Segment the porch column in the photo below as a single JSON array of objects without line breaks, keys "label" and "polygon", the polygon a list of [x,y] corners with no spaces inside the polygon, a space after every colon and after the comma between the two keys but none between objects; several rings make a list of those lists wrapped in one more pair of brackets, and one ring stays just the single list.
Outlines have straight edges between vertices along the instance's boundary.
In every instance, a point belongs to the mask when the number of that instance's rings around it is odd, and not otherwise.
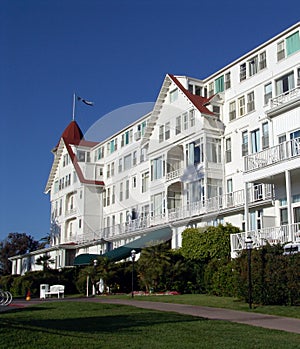
[{"label": "porch column", "polygon": [[287,204],[288,222],[288,240],[291,241],[292,241],[292,209],[291,205],[292,201],[291,192],[291,181],[290,172],[289,170],[285,170],[285,176],[286,188]]},{"label": "porch column", "polygon": [[245,225],[245,229],[246,235],[249,230],[249,205],[248,207],[249,201],[248,184],[248,182],[245,182],[244,189],[244,202],[245,200],[244,207]]}]

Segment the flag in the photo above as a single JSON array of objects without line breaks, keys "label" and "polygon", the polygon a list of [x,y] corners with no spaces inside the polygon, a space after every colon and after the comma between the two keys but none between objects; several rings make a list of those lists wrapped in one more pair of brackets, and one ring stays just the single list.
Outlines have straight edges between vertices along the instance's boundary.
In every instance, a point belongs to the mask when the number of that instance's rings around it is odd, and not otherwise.
[{"label": "flag", "polygon": [[77,100],[80,101],[81,101],[87,105],[92,106],[94,105],[94,103],[90,101],[88,101],[78,96],[77,95]]}]

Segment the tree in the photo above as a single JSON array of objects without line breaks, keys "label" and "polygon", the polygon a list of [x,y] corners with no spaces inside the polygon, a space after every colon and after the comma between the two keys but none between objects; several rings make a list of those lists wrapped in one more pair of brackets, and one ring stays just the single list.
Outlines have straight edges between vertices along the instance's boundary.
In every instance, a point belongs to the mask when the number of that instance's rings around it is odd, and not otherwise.
[{"label": "tree", "polygon": [[47,271],[47,270],[51,269],[49,265],[54,263],[54,260],[50,258],[52,257],[50,255],[44,254],[44,255],[39,257],[38,259],[37,257],[36,264],[39,265],[43,266],[43,271]]},{"label": "tree", "polygon": [[34,239],[31,235],[27,235],[26,233],[9,233],[6,239],[0,242],[0,266],[2,275],[7,275],[11,273],[11,263],[7,258],[18,255],[22,255],[31,252],[40,248],[40,243]]},{"label": "tree", "polygon": [[196,260],[201,261],[208,263],[211,259],[230,259],[230,234],[237,233],[240,231],[239,228],[233,226],[227,223],[226,225],[219,224],[217,227],[210,226],[205,228],[189,228],[184,231],[182,235],[182,245],[181,252],[184,257],[188,259]]},{"label": "tree", "polygon": [[159,245],[143,249],[140,258],[137,263],[137,268],[138,274],[140,281],[149,293],[150,289],[159,290],[166,287],[166,284],[164,278],[170,266],[170,261],[171,259],[169,253],[169,246],[165,244],[161,244]]}]

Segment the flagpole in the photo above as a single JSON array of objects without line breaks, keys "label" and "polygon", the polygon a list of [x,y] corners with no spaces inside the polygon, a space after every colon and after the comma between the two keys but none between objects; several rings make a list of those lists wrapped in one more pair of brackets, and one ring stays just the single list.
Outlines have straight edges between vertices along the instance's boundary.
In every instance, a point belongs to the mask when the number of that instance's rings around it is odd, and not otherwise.
[{"label": "flagpole", "polygon": [[72,119],[74,122],[75,118],[75,92],[73,95],[73,104]]}]

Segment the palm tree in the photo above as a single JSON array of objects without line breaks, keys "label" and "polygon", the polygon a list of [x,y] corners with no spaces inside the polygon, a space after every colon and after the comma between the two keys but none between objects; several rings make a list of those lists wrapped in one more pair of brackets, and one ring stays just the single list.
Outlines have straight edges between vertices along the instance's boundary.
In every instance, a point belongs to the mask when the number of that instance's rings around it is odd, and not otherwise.
[{"label": "palm tree", "polygon": [[169,253],[169,246],[165,244],[162,244],[144,249],[141,254],[140,258],[137,263],[137,267],[138,275],[142,284],[145,286],[147,293],[151,290],[157,290],[160,288],[165,288],[164,277],[167,271],[170,266],[170,261],[171,259]]},{"label": "palm tree", "polygon": [[51,269],[50,266],[50,264],[53,264],[54,262],[50,255],[45,254],[42,256],[38,257],[36,261],[36,265],[40,265],[43,266],[43,271],[46,271]]}]

